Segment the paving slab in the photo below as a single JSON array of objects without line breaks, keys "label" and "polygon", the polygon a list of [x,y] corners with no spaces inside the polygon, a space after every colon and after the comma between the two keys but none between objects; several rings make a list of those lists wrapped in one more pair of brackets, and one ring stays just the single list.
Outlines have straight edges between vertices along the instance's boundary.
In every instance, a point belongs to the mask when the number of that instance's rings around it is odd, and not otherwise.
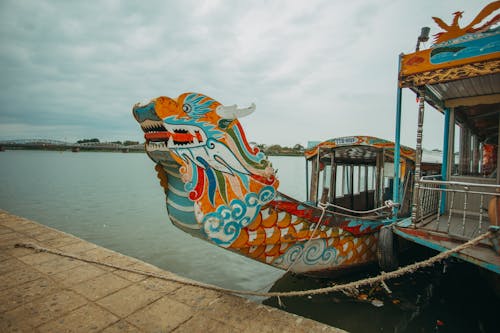
[{"label": "paving slab", "polygon": [[86,296],[90,300],[95,301],[102,298],[114,293],[119,290],[128,286],[133,283],[116,275],[111,273],[106,273],[106,274],[98,276],[92,279],[74,285],[69,287],[71,289],[80,294]]},{"label": "paving slab", "polygon": [[[0,274],[0,290],[8,289],[16,286],[22,284],[39,279],[44,277],[44,274],[38,271],[27,265],[24,267],[4,274]],[[8,264],[9,260],[4,263]]]},{"label": "paving slab", "polygon": [[[229,333],[237,332],[241,331],[234,326],[227,323],[222,322],[209,318],[207,318],[200,314],[195,315],[181,325],[174,331],[177,333],[190,333],[194,332],[215,333]],[[252,331],[261,333],[263,331],[257,330]],[[252,326],[249,322],[248,326]]]},{"label": "paving slab", "polygon": [[5,227],[0,225],[0,235],[11,233],[13,233],[12,229]]},{"label": "paving slab", "polygon": [[122,289],[111,295],[97,301],[97,303],[103,307],[124,318],[141,308],[153,302],[162,296],[161,294],[144,286],[138,284],[134,284],[126,288]]},{"label": "paving slab", "polygon": [[0,291],[0,312],[4,312],[33,301],[44,296],[49,295],[58,291],[58,284],[47,277],[43,277],[32,281],[28,282]]},{"label": "paving slab", "polygon": [[73,310],[87,304],[87,300],[83,297],[73,292],[64,290],[43,297],[35,301],[24,304],[23,305],[5,313],[5,315],[11,320],[16,321],[23,321],[33,327],[36,327],[69,313]]},{"label": "paving slab", "polygon": [[78,242],[69,244],[62,246],[58,247],[59,250],[64,252],[76,254],[80,254],[87,251],[92,250],[97,248],[97,245],[83,241],[79,240]]},{"label": "paving slab", "polygon": [[91,303],[79,308],[60,318],[48,322],[38,327],[37,330],[42,333],[63,332],[97,332],[101,331],[112,324],[120,320],[118,317],[96,305]]},{"label": "paving slab", "polygon": [[85,263],[81,263],[81,264],[71,269],[62,271],[52,275],[53,279],[66,286],[72,286],[86,281],[106,273],[106,271],[96,265]]},{"label": "paving slab", "polygon": [[136,333],[145,332],[134,326],[128,322],[124,320],[120,320],[120,321],[108,327],[101,332],[104,333]]},{"label": "paving slab", "polygon": [[103,261],[119,266],[157,273],[171,277],[177,275],[139,260],[96,245],[60,231],[0,210],[0,332],[102,332],[106,333],[121,332],[295,332],[344,332],[339,329],[242,298],[145,275],[130,272],[53,254],[15,247],[16,243],[26,242],[95,260]]},{"label": "paving slab", "polygon": [[144,329],[148,332],[157,332],[164,331],[168,332],[172,331],[188,320],[193,316],[192,308],[184,304],[171,299],[167,297],[163,297],[130,315],[127,319],[136,326]]},{"label": "paving slab", "polygon": [[26,267],[28,266],[21,261],[15,258],[10,258],[8,259],[3,261],[1,265],[0,266],[0,275],[18,270]]}]

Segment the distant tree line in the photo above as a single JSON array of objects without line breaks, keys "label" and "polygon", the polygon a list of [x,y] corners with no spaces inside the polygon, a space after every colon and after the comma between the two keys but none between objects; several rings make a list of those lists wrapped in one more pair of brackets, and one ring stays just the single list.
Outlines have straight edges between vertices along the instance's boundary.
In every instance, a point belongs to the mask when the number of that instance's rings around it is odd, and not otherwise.
[{"label": "distant tree line", "polygon": [[304,147],[302,146],[303,145],[297,144],[292,147],[280,146],[282,145],[276,144],[270,145],[260,144],[255,145],[263,152],[268,155],[303,155],[304,151]]},{"label": "distant tree line", "polygon": [[[128,140],[124,141],[113,141],[109,143],[111,143],[128,146],[134,145],[138,145],[140,143],[137,141],[133,141]],[[93,138],[91,139],[86,139],[78,140],[77,143],[100,143],[100,140],[97,138]]]},{"label": "distant tree line", "polygon": [[114,141],[111,143],[126,145],[124,146],[137,145],[140,143],[137,141],[131,141],[128,140],[124,141]]}]

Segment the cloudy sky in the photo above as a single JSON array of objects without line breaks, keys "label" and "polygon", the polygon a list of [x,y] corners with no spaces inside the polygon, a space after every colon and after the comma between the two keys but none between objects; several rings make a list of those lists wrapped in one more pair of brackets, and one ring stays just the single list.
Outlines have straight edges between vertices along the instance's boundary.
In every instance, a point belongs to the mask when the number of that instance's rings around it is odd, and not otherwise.
[{"label": "cloudy sky", "polygon": [[[255,113],[241,120],[250,141],[288,146],[345,135],[371,135],[393,140],[398,54],[413,52],[421,26],[430,26],[432,35],[440,31],[430,17],[437,16],[450,23],[454,11],[465,10],[461,24],[467,24],[490,1],[472,0],[339,0],[261,1],[257,0],[183,1],[91,1],[1,0],[0,5],[0,139],[29,138],[50,138],[70,141],[96,137],[102,140],[142,140],[142,134],[130,112],[135,103],[163,95],[173,97],[187,91],[201,92],[225,104],[246,106],[254,101],[258,107]],[[416,103],[414,95],[406,91],[403,96],[403,118],[402,143],[415,146]],[[424,130],[424,147],[441,147],[441,115],[429,108],[426,117],[427,126]]]}]

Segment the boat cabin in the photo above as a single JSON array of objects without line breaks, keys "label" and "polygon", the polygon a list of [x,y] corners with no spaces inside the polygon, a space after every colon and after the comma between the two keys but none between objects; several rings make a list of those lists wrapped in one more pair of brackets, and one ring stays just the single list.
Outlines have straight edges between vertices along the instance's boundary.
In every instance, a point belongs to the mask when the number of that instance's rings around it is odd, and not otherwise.
[{"label": "boat cabin", "polygon": [[[488,5],[479,12],[474,26],[457,34],[446,31],[435,34],[435,42],[429,49],[419,50],[420,43],[428,39],[429,28],[423,28],[417,42],[417,50],[413,53],[400,56],[398,107],[396,119],[396,142],[399,142],[399,129],[401,116],[401,89],[407,88],[415,92],[419,100],[416,151],[415,186],[411,219],[406,226],[400,225],[394,230],[399,236],[439,251],[453,248],[490,230],[498,230],[500,206],[500,173],[496,171],[500,163],[498,148],[500,141],[499,131],[500,113],[500,28],[495,26],[499,21],[500,0]],[[425,177],[418,166],[422,156],[422,137],[426,135],[423,130],[425,106],[430,106],[443,115],[443,146],[442,169],[440,175],[433,177]],[[500,274],[500,260],[498,244],[498,231],[495,236],[457,255],[462,259]],[[455,22],[461,17],[455,17]]]},{"label": "boat cabin", "polygon": [[[329,210],[352,214],[361,213],[383,206],[386,201],[393,199],[394,169],[394,158],[395,146],[393,142],[369,136],[350,136],[336,138],[319,143],[308,149],[305,153],[307,164],[307,199],[310,204],[315,206],[321,203],[330,205]],[[400,147],[400,176],[399,185],[401,189],[399,199],[401,205],[398,211],[398,216],[408,216],[410,212],[415,151],[407,147]]]}]

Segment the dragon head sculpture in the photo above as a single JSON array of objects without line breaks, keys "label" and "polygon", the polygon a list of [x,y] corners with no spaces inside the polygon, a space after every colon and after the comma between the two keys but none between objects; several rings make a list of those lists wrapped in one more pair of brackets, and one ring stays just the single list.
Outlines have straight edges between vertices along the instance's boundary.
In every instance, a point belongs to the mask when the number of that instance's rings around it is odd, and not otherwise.
[{"label": "dragon head sculpture", "polygon": [[235,106],[225,106],[209,97],[198,93],[183,93],[177,99],[159,97],[144,105],[136,104],[133,109],[133,114],[144,132],[146,152],[157,165],[156,169],[167,198],[167,206],[170,218],[173,223],[195,235],[208,239],[226,248],[237,238],[241,229],[249,225],[257,216],[262,206],[274,199],[278,185],[274,170],[262,152],[257,148],[250,147],[238,119],[249,114],[255,110],[255,104],[241,110]]},{"label": "dragon head sculpture", "polygon": [[263,153],[249,145],[238,119],[255,111],[255,105],[240,110],[235,106],[225,106],[211,98],[197,93],[185,93],[174,99],[167,97],[159,97],[143,105],[136,104],[133,109],[134,116],[144,132],[145,146],[148,155],[155,163],[158,177],[166,195],[166,203],[170,222],[192,235],[214,243],[219,246],[282,269],[291,269],[296,272],[306,272],[331,269],[374,260],[377,237],[372,233],[377,230],[363,224],[364,229],[355,236],[343,230],[340,225],[349,226],[357,221],[338,219],[329,213],[321,225],[317,224],[322,215],[320,210],[277,192],[279,182],[271,165]]}]

